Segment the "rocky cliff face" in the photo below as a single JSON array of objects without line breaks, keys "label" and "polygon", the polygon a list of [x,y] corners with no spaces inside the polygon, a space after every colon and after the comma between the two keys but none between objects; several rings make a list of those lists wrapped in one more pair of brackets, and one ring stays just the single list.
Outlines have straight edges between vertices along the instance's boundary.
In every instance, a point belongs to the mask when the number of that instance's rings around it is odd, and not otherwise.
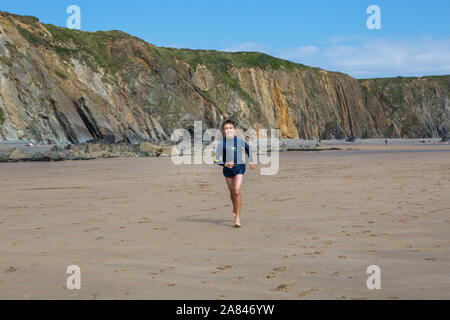
[{"label": "rocky cliff face", "polygon": [[278,59],[259,53],[231,53],[160,48],[119,31],[99,32],[83,32],[42,24],[36,18],[0,13],[0,140],[22,140],[58,143],[80,143],[94,139],[114,136],[115,141],[169,141],[172,130],[183,127],[193,130],[193,121],[202,121],[204,128],[213,127],[218,128],[222,120],[229,117],[235,118],[244,129],[279,128],[284,138],[322,139],[356,137],[439,137],[450,132],[450,76],[434,77],[358,80],[344,74],[326,71]]}]

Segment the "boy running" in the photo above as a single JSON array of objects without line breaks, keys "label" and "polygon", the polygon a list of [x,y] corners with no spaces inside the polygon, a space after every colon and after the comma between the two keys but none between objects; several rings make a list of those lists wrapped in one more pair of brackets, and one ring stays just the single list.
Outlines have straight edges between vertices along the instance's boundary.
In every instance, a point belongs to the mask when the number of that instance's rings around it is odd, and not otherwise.
[{"label": "boy running", "polygon": [[255,166],[250,148],[247,142],[240,138],[236,137],[236,130],[235,123],[231,120],[225,120],[222,125],[222,131],[225,138],[219,144],[217,147],[214,158],[216,164],[223,166],[223,174],[230,192],[230,197],[233,204],[233,217],[235,217],[235,227],[240,228],[241,226],[240,217],[242,202],[241,192],[240,192],[243,180],[243,176],[246,170],[245,157],[245,153],[247,153],[249,157],[249,163],[252,170],[254,170]]}]

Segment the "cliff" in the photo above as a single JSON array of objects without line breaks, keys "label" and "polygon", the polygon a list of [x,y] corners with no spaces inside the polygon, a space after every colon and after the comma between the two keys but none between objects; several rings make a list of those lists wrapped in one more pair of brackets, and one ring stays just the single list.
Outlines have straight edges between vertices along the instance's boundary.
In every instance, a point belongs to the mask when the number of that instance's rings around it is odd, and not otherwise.
[{"label": "cliff", "polygon": [[283,138],[327,139],[332,138],[409,138],[446,136],[450,130],[450,76],[430,77],[358,80],[344,74],[322,70],[252,52],[233,53],[199,50],[175,49],[158,47],[120,31],[96,32],[84,32],[43,24],[36,18],[0,12],[0,141],[13,141],[20,140],[59,143],[79,143],[114,135],[114,140],[134,143],[143,140],[155,142],[169,141],[172,130],[183,127],[193,131],[193,121],[203,121],[203,127],[218,127],[224,118],[232,117],[237,120],[242,128],[279,128]]}]

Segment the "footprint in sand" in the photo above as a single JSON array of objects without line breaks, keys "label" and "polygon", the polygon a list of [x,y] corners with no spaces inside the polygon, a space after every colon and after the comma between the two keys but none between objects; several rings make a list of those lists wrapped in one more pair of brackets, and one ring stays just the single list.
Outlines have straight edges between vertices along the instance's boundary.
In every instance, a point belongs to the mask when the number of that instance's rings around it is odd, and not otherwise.
[{"label": "footprint in sand", "polygon": [[238,277],[236,278],[238,279],[233,280],[232,283],[234,285],[239,285],[242,281],[243,280],[247,277],[243,276],[240,276]]},{"label": "footprint in sand", "polygon": [[171,266],[167,266],[161,269],[160,270],[161,273],[163,273],[174,269],[176,267]]},{"label": "footprint in sand", "polygon": [[272,289],[272,291],[276,291],[281,292],[279,291],[286,292],[290,291],[291,287],[296,283],[289,284],[285,284],[284,283],[280,284],[277,288]]},{"label": "footprint in sand", "polygon": [[[282,266],[280,267],[273,268],[273,271],[278,272],[283,272],[287,271],[287,267]],[[276,274],[273,272],[271,272],[267,274],[263,277],[266,279],[268,279],[275,278]]]},{"label": "footprint in sand", "polygon": [[285,272],[287,269],[287,267],[277,267],[273,269],[273,271],[280,272]]},{"label": "footprint in sand", "polygon": [[217,267],[218,270],[227,270],[232,268],[232,266],[228,265],[220,267]]},{"label": "footprint in sand", "polygon": [[232,266],[228,265],[224,266],[220,266],[216,268],[219,271],[212,271],[211,274],[216,274],[222,271],[227,270],[232,268]]},{"label": "footprint in sand", "polygon": [[10,273],[14,272],[18,270],[19,269],[14,267],[10,267],[4,272],[6,273]]},{"label": "footprint in sand", "polygon": [[90,295],[89,299],[92,300],[96,300],[96,298],[97,298],[99,294],[97,293],[93,293],[95,294]]},{"label": "footprint in sand", "polygon": [[314,288],[312,289],[300,292],[297,296],[300,298],[303,298],[308,295],[316,291],[319,291],[319,289]]},{"label": "footprint in sand", "polygon": [[222,271],[227,270],[228,270],[232,268],[232,266],[228,265],[224,266],[220,266],[215,269]]}]

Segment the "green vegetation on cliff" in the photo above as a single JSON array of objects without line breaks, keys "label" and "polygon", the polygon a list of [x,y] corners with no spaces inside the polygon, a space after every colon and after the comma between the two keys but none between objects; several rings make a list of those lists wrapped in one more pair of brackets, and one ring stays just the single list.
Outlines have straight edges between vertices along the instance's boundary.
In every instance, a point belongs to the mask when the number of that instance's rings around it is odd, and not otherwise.
[{"label": "green vegetation on cliff", "polygon": [[309,69],[307,70],[318,69],[276,58],[263,53],[255,52],[223,52],[212,50],[201,50],[181,49],[161,47],[154,47],[159,55],[174,60],[174,58],[187,62],[191,67],[195,68],[199,64],[203,64],[209,67],[213,66],[222,69],[226,69],[230,66],[243,67],[258,67],[264,69],[270,66],[274,70],[276,70],[283,67],[289,70],[296,68]]},{"label": "green vegetation on cliff", "polygon": [[4,125],[3,124],[5,121],[6,120],[5,117],[3,109],[0,108],[0,125]]},{"label": "green vegetation on cliff", "polygon": [[[76,55],[88,64],[92,69],[97,70],[96,65],[92,62],[95,62],[109,73],[114,74],[122,68],[125,62],[123,58],[111,54],[106,43],[115,39],[132,38],[132,36],[119,31],[111,31],[105,32],[101,31],[95,32],[89,32],[69,29],[55,26],[47,23],[45,26],[52,35],[54,44],[50,45],[61,57],[66,58]],[[90,61],[92,57],[94,61]]]},{"label": "green vegetation on cliff", "polygon": [[446,94],[450,99],[450,77],[449,75],[445,75],[443,76],[429,76],[425,77],[434,80]]},{"label": "green vegetation on cliff", "polygon": [[113,74],[118,71],[123,67],[125,60],[110,53],[107,43],[117,39],[132,39],[132,36],[120,31],[107,31],[89,32],[69,29],[48,24],[43,24],[52,36],[52,40],[46,38],[44,33],[37,23],[40,21],[37,18],[28,16],[24,17],[22,16],[10,15],[17,18],[22,22],[30,26],[30,31],[17,24],[9,17],[11,22],[26,40],[31,44],[35,46],[44,46],[54,51],[62,58],[67,61],[70,57],[76,57],[86,62],[92,69],[96,70],[98,65],[110,73]]}]

